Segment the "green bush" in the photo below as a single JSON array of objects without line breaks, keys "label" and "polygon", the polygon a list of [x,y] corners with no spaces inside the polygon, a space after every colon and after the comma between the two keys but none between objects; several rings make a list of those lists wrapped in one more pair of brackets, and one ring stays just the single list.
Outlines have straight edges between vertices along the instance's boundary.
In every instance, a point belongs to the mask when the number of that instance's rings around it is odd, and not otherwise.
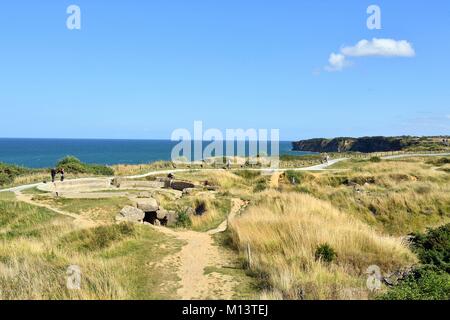
[{"label": "green bush", "polygon": [[301,183],[303,179],[303,173],[290,170],[288,171],[286,171],[285,174],[286,179],[292,184],[292,183],[295,184]]},{"label": "green bush", "polygon": [[12,165],[4,163],[0,163],[0,186],[7,185],[13,183],[15,178],[21,175],[30,174],[33,170],[28,168],[16,166],[17,165]]},{"label": "green bush", "polygon": [[371,162],[378,163],[382,161],[380,157],[372,157],[368,160]]},{"label": "green bush", "polygon": [[178,227],[186,228],[191,226],[192,224],[192,222],[189,215],[186,211],[182,211],[178,213],[178,215],[176,225]]},{"label": "green bush", "polygon": [[398,285],[379,297],[377,299],[390,300],[450,300],[450,274],[425,268],[417,270],[412,274],[410,275]]},{"label": "green bush", "polygon": [[0,186],[7,185],[11,183],[12,183],[13,179],[12,181],[12,177],[9,176],[9,175],[4,172],[0,172]]},{"label": "green bush", "polygon": [[336,258],[337,257],[337,253],[335,251],[329,244],[325,243],[318,246],[315,252],[315,258],[316,260],[320,260],[324,262],[329,263],[333,262]]},{"label": "green bush", "polygon": [[257,181],[253,189],[253,192],[258,193],[256,192],[261,192],[265,190],[266,190],[267,186],[267,181],[265,179],[261,179]]},{"label": "green bush", "polygon": [[423,265],[417,269],[398,285],[379,297],[380,299],[399,300],[450,300],[450,223],[435,229],[430,229],[424,234],[419,233],[413,235],[411,242],[412,248]]},{"label": "green bush", "polygon": [[58,162],[57,169],[64,169],[66,173],[77,174],[88,174],[99,175],[110,176],[114,175],[114,170],[108,166],[92,164],[87,164],[83,163],[75,157],[71,156],[67,156]]},{"label": "green bush", "polygon": [[440,270],[445,272],[450,273],[450,224],[448,224],[435,229],[430,229],[424,234],[414,234],[412,240],[412,245],[413,249],[418,256],[422,264],[435,267]]},{"label": "green bush", "polygon": [[428,164],[429,164],[437,166],[442,166],[450,163],[450,158],[446,157],[441,157],[443,158],[433,159],[432,159],[426,162]]}]

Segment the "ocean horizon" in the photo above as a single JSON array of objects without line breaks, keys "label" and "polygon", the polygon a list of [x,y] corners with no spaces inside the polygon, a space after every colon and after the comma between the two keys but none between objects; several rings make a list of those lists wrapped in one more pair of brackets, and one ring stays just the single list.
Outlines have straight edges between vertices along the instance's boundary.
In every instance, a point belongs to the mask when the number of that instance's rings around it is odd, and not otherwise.
[{"label": "ocean horizon", "polygon": [[[172,148],[179,142],[170,140],[118,139],[88,139],[32,138],[0,138],[0,162],[33,168],[46,168],[54,166],[59,160],[69,155],[74,156],[87,163],[94,164],[112,165],[119,164],[138,164],[149,163],[157,161],[167,161],[171,159],[171,154]],[[292,141],[280,141],[279,146],[279,151],[280,155],[296,155],[313,154],[309,152],[304,152],[292,151]],[[203,141],[203,147],[206,147],[212,141]],[[268,154],[271,155],[270,143],[268,143]],[[246,156],[248,153],[248,141],[246,141]]]}]

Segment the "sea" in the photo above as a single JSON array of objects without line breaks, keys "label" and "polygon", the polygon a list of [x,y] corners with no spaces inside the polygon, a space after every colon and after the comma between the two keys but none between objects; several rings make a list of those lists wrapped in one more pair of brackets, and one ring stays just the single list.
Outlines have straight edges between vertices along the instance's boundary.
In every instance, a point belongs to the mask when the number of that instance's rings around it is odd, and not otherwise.
[{"label": "sea", "polygon": [[[48,168],[53,166],[61,159],[69,155],[74,156],[86,163],[95,164],[111,165],[118,164],[138,164],[149,163],[161,160],[170,160],[172,149],[178,142],[167,140],[119,140],[97,139],[35,139],[13,138],[0,138],[0,162],[33,168]],[[288,141],[283,141],[279,143],[280,155],[303,155],[312,153],[292,151],[292,142]],[[202,146],[206,147],[210,142],[204,141]],[[246,154],[248,154],[248,142],[246,142]],[[270,156],[270,142],[268,152]]]}]

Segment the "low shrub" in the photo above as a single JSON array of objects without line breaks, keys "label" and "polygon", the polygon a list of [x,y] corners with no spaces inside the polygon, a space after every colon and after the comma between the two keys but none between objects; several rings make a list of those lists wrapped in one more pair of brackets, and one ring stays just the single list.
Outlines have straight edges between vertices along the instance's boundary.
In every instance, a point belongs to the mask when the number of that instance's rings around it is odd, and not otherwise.
[{"label": "low shrub", "polygon": [[186,211],[182,211],[178,213],[178,216],[176,224],[177,227],[187,228],[191,226],[193,224],[189,215]]},{"label": "low shrub", "polygon": [[66,173],[77,174],[88,174],[99,175],[110,176],[114,175],[114,170],[108,166],[82,163],[80,160],[75,157],[71,156],[67,156],[58,162],[57,169],[64,169]]},{"label": "low shrub", "polygon": [[337,257],[337,253],[335,251],[329,244],[325,243],[318,246],[315,252],[315,257],[316,261],[319,260],[324,262],[329,263],[333,262],[336,258]]},{"label": "low shrub", "polygon": [[7,185],[13,183],[14,179],[19,176],[22,175],[30,173],[34,170],[22,167],[21,167],[4,163],[0,163],[0,186],[5,185]]},{"label": "low shrub", "polygon": [[417,269],[398,285],[379,297],[380,299],[395,300],[450,300],[450,223],[435,229],[429,229],[426,233],[422,234],[418,233],[413,236],[411,242],[413,249],[419,258],[422,266]]},{"label": "low shrub", "polygon": [[266,179],[259,179],[255,184],[253,190],[253,192],[261,192],[267,189],[267,183]]},{"label": "low shrub", "polygon": [[450,274],[440,271],[435,271],[431,269],[423,268],[417,270],[395,287],[379,297],[379,299],[388,300],[450,300]]},{"label": "low shrub", "polygon": [[430,229],[424,234],[414,234],[412,240],[412,245],[413,249],[419,258],[422,264],[435,267],[439,270],[450,273],[450,224],[448,224],[435,229]]}]

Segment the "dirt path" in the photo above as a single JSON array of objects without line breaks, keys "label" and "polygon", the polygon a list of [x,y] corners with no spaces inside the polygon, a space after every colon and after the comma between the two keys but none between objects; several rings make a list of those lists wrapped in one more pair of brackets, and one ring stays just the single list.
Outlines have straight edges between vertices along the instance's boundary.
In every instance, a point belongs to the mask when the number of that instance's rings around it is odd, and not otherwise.
[{"label": "dirt path", "polygon": [[279,183],[282,172],[276,172],[271,176],[270,183],[270,187],[274,189],[277,189],[279,187]]},{"label": "dirt path", "polygon": [[95,221],[85,218],[85,217],[68,212],[58,209],[46,204],[33,201],[33,196],[24,194],[20,191],[15,191],[15,195],[17,200],[23,202],[36,206],[47,209],[56,213],[73,218],[73,224],[81,229],[94,227],[99,225]]},{"label": "dirt path", "polygon": [[233,199],[233,204],[228,219],[218,227],[206,233],[193,231],[176,231],[168,228],[160,227],[154,227],[161,232],[173,236],[186,243],[181,250],[177,254],[166,259],[163,264],[171,267],[176,266],[178,270],[177,274],[180,279],[180,287],[177,291],[177,295],[181,300],[200,299],[232,299],[236,282],[231,276],[225,275],[215,272],[205,274],[205,268],[209,267],[218,268],[230,265],[230,258],[225,251],[215,244],[212,235],[225,231],[227,227],[228,220],[233,219],[236,215],[246,203],[239,199]]}]

